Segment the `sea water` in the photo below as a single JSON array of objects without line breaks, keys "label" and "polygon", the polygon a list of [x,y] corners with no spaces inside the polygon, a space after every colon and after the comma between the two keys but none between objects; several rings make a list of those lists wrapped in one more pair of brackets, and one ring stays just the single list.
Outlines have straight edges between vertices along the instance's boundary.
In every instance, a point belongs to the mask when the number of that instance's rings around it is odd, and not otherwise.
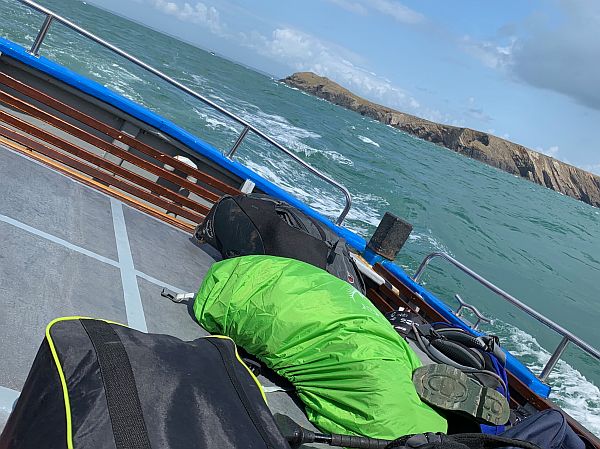
[{"label": "sea water", "polygon": [[[255,125],[314,166],[344,184],[352,193],[353,205],[344,225],[368,239],[386,210],[411,222],[415,230],[396,261],[411,275],[428,252],[444,251],[596,347],[600,347],[600,210],[527,181],[472,160],[286,86],[275,79],[82,2],[71,0],[49,0],[42,3],[154,66]],[[55,23],[40,53],[157,112],[224,151],[231,147],[242,127],[140,69]],[[456,292],[495,320],[482,328],[501,337],[502,343],[538,374],[561,338],[439,259],[431,265],[422,280],[426,286],[454,307]],[[235,158],[333,219],[344,207],[341,194],[256,137],[248,136]],[[549,378],[553,390],[550,398],[600,436],[600,365],[571,345]],[[0,35],[29,47],[44,17],[11,0],[0,0]]]}]

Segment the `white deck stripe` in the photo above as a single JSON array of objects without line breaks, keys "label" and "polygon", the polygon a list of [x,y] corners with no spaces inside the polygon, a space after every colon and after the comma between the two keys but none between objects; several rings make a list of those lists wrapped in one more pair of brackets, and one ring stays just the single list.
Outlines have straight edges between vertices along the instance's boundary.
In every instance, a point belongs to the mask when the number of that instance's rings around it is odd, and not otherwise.
[{"label": "white deck stripe", "polygon": [[19,392],[6,387],[0,386],[0,412],[10,413],[16,400],[17,400],[20,394]]},{"label": "white deck stripe", "polygon": [[185,293],[185,291],[177,287],[171,285],[167,283],[153,277],[137,270],[135,272],[137,276],[157,285],[170,290],[176,293]]},{"label": "white deck stripe", "polygon": [[[118,262],[76,245],[57,237],[2,214],[0,214],[0,221],[9,224],[32,234],[43,238],[77,252],[95,259],[99,261],[120,269],[120,264]],[[136,275],[158,286],[167,288],[177,293],[184,293],[184,290],[169,284],[140,271],[135,270]]]},{"label": "white deck stripe", "polygon": [[53,235],[47,233],[4,215],[0,213],[0,221],[1,221],[33,234],[37,235],[43,238],[95,259],[115,267],[119,268],[119,263],[111,259],[105,257],[81,247],[71,243]]},{"label": "white deck stripe", "polygon": [[132,256],[124,217],[123,213],[122,204],[111,197],[110,201],[116,242],[122,281],[124,298],[128,325],[133,328],[147,333],[147,326],[144,314],[143,307]]}]

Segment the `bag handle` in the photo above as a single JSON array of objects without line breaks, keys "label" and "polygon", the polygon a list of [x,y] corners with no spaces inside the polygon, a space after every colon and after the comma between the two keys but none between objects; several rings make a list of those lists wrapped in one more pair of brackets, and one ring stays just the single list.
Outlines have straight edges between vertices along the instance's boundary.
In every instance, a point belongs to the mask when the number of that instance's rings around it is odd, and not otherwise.
[{"label": "bag handle", "polygon": [[151,449],[146,426],[131,365],[123,343],[112,327],[105,321],[89,319],[80,319],[81,324],[88,335],[96,353],[106,397],[109,415],[112,426],[116,449]]}]

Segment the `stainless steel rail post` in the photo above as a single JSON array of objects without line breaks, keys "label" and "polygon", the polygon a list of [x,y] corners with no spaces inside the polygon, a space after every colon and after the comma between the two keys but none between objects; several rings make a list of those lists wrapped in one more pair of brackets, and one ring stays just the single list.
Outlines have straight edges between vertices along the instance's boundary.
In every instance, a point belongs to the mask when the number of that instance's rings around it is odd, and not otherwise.
[{"label": "stainless steel rail post", "polygon": [[553,369],[564,352],[569,342],[569,338],[566,336],[564,336],[559,344],[544,367],[539,377],[541,381],[545,382]]},{"label": "stainless steel rail post", "polygon": [[39,50],[49,30],[51,25],[54,18],[53,14],[47,14],[43,23],[30,50],[29,52],[35,56],[39,56]]},{"label": "stainless steel rail post", "polygon": [[235,153],[241,144],[243,140],[249,131],[250,129],[247,125],[242,131],[236,140],[234,144],[230,150],[227,155],[228,158],[232,158]]},{"label": "stainless steel rail post", "polygon": [[540,374],[539,378],[543,381],[547,378],[566,348],[568,342],[572,342],[594,358],[600,360],[600,351],[595,348],[574,334],[522,302],[508,293],[498,287],[449,255],[442,252],[435,252],[426,256],[423,260],[413,276],[413,280],[418,283],[420,279],[431,260],[437,257],[444,259],[504,299],[554,331],[563,336],[562,341],[553,353],[550,359]]},{"label": "stainless steel rail post", "polygon": [[189,95],[199,100],[245,127],[227,156],[233,156],[246,134],[251,131],[265,141],[272,145],[297,162],[316,176],[339,190],[344,194],[345,206],[335,222],[338,226],[342,224],[351,207],[352,200],[349,191],[341,184],[321,172],[300,158],[295,154],[249,123],[231,112],[146,63],[61,16],[31,0],[16,0],[48,16],[42,27],[34,44],[33,51],[39,39],[36,51],[37,51],[47,32],[52,20],[55,20],[83,36],[93,41],[151,73]]}]

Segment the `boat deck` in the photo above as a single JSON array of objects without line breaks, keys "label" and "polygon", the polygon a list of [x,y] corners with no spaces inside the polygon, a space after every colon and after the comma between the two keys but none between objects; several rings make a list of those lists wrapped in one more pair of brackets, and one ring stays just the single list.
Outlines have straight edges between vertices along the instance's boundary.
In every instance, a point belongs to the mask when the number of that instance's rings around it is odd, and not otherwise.
[{"label": "boat deck", "polygon": [[[192,317],[191,302],[176,304],[161,296],[162,287],[178,292],[196,291],[215,258],[191,242],[189,234],[76,181],[0,144],[0,251],[0,296],[2,303],[0,322],[0,430],[3,425],[23,385],[44,333],[47,323],[59,316],[87,316],[117,321],[143,331],[170,334],[185,340],[192,340],[207,334]],[[311,428],[302,411],[287,392],[267,392],[271,411],[284,413]],[[273,382],[261,376],[262,385],[273,387]]]}]

